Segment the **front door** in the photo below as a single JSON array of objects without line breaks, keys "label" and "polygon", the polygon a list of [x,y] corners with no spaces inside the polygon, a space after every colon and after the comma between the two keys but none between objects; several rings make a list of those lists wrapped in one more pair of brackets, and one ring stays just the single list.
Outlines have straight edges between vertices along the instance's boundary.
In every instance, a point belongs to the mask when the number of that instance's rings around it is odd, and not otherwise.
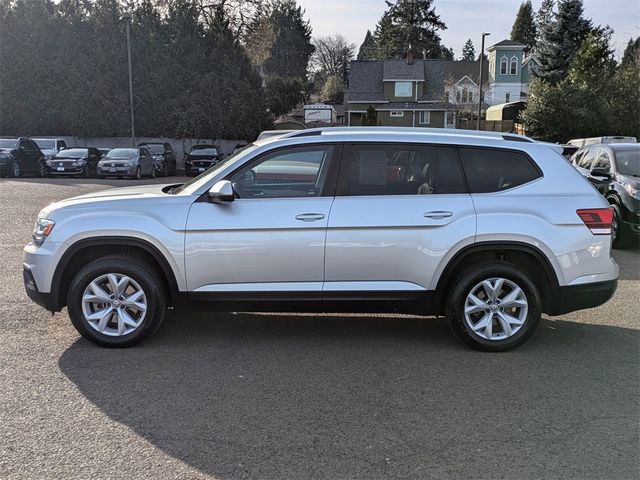
[{"label": "front door", "polygon": [[323,278],[325,235],[335,187],[335,176],[331,173],[336,147],[329,145],[311,145],[303,147],[287,147],[265,154],[229,175],[227,179],[233,183],[237,198],[230,204],[222,205],[205,202],[195,202],[188,217],[185,250],[188,288],[190,292],[215,294],[236,293],[313,292],[320,296]]},{"label": "front door", "polygon": [[324,299],[329,299],[333,295],[347,297],[349,293],[366,292],[375,300],[374,292],[410,292],[414,294],[435,289],[434,274],[453,247],[472,243],[475,235],[476,219],[472,200],[465,187],[456,150],[445,146],[390,144],[357,144],[346,147],[341,164],[336,195],[329,221],[327,235]]}]

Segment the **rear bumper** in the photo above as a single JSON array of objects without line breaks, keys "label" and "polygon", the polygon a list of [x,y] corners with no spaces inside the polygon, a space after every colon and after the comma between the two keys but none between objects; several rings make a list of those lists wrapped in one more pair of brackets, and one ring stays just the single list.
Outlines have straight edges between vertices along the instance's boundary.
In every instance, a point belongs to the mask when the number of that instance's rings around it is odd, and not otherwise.
[{"label": "rear bumper", "polygon": [[549,312],[545,312],[551,315],[561,315],[575,311],[597,307],[604,304],[611,299],[617,289],[618,279],[599,282],[588,283],[577,285],[561,286],[556,293]]}]

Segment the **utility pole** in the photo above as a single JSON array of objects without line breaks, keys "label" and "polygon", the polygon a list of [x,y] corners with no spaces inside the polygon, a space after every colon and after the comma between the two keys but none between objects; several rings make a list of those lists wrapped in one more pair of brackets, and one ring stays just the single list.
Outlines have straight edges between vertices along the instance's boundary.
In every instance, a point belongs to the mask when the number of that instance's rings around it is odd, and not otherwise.
[{"label": "utility pole", "polygon": [[132,76],[132,69],[131,46],[130,29],[131,17],[128,15],[126,15],[121,18],[125,21],[126,29],[128,61],[129,94],[130,114],[131,140],[132,142],[132,147],[135,147],[135,134],[134,111],[133,89]]},{"label": "utility pole", "polygon": [[482,105],[482,98],[483,80],[484,82],[483,75],[484,51],[485,49],[485,37],[490,35],[490,33],[482,33],[481,49],[480,56],[480,62],[479,85],[478,108],[476,130],[480,130],[480,124]]}]

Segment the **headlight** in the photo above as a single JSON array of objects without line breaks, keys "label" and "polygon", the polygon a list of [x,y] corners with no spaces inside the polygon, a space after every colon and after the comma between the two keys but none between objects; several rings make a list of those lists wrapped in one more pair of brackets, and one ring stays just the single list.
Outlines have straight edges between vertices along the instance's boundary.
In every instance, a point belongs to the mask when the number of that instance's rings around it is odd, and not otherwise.
[{"label": "headlight", "polygon": [[11,153],[9,152],[0,152],[0,158],[9,158],[11,157]]},{"label": "headlight", "polygon": [[132,162],[130,161],[124,161],[122,165],[126,167],[128,167],[132,166]]},{"label": "headlight", "polygon": [[55,222],[51,220],[42,218],[38,218],[35,225],[34,230],[32,237],[33,243],[37,245],[37,246],[41,246],[46,238],[51,232],[55,224]]},{"label": "headlight", "polygon": [[629,184],[627,184],[623,183],[623,186],[630,196],[634,197],[632,198],[640,199],[640,189],[638,189]]},{"label": "headlight", "polygon": [[80,166],[84,166],[86,162],[85,161],[84,159],[80,159],[77,161],[77,165]]}]

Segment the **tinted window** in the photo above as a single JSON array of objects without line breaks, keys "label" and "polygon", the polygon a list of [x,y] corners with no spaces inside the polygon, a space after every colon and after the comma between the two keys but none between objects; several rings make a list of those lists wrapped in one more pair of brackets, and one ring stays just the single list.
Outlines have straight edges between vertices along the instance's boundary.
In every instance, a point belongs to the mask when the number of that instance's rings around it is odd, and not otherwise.
[{"label": "tinted window", "polygon": [[578,167],[589,170],[593,161],[595,156],[595,152],[592,150],[585,152],[584,154],[576,164]]},{"label": "tinted window", "polygon": [[636,150],[630,150],[616,151],[615,156],[617,167],[620,174],[640,177],[640,147]]},{"label": "tinted window", "polygon": [[469,187],[472,193],[498,192],[519,186],[539,178],[541,175],[528,157],[520,153],[503,150],[461,148],[461,152],[463,165]]},{"label": "tinted window", "polygon": [[281,150],[262,157],[256,162],[244,167],[229,178],[241,198],[282,198],[319,196],[326,176],[329,162],[333,152],[333,146],[314,146],[312,147],[298,148]]},{"label": "tinted window", "polygon": [[353,145],[345,150],[340,171],[341,192],[347,195],[355,196],[378,195],[413,195],[426,194],[465,193],[465,187],[456,153],[453,148],[418,145],[388,144],[372,144],[368,145]]},{"label": "tinted window", "polygon": [[596,159],[591,168],[594,169],[596,168],[605,170],[606,172],[610,171],[611,163],[609,156],[607,152],[603,150],[599,150]]}]

